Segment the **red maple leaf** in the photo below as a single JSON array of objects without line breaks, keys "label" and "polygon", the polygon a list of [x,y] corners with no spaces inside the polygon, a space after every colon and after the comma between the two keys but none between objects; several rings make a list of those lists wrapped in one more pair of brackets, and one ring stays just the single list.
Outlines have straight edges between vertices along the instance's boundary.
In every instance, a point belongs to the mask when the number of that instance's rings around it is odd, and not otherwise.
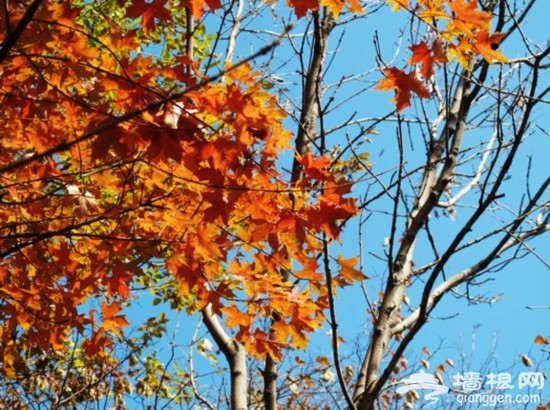
[{"label": "red maple leaf", "polygon": [[409,60],[409,64],[421,64],[420,73],[423,75],[425,79],[429,79],[433,75],[434,63],[443,63],[447,61],[446,52],[442,42],[440,39],[436,39],[431,48],[423,41],[420,43],[409,47],[413,54]]},{"label": "red maple leaf", "polygon": [[303,167],[303,172],[307,175],[319,181],[325,181],[329,175],[328,169],[330,165],[330,158],[323,156],[314,159],[312,152],[307,152],[301,159],[300,161]]},{"label": "red maple leaf", "polygon": [[411,105],[410,101],[411,97],[411,92],[413,92],[421,98],[429,98],[430,95],[424,82],[420,79],[415,71],[407,73],[403,70],[392,67],[383,71],[387,78],[382,79],[375,89],[382,90],[395,90],[395,95],[392,100],[396,105],[397,112]]},{"label": "red maple leaf", "polygon": [[293,7],[295,11],[296,17],[300,18],[306,15],[309,10],[313,11],[318,10],[319,6],[318,0],[287,0],[287,6]]}]

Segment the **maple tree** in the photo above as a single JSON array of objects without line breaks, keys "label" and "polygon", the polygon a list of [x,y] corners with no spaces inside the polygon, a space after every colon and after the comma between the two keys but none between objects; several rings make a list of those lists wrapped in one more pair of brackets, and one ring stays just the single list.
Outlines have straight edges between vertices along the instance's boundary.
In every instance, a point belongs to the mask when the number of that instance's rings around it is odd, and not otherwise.
[{"label": "maple tree", "polygon": [[[326,408],[326,399],[316,400],[316,392],[334,389],[342,399],[333,405],[364,409],[414,403],[414,396],[402,397],[389,388],[410,368],[404,352],[444,296],[517,258],[513,250],[535,252],[527,243],[550,230],[546,178],[526,191],[526,201],[508,215],[497,214],[504,222],[472,239],[467,235],[501,202],[503,185],[550,90],[539,80],[547,65],[550,48],[532,49],[522,36],[523,57],[514,61],[498,48],[520,29],[535,0],[514,11],[503,1],[433,0],[372,2],[323,0],[251,3],[218,1],[36,1],[3,2],[0,17],[0,98],[2,105],[0,167],[0,357],[2,406],[19,408],[42,402],[53,408],[105,401],[124,408],[133,396],[144,406],[161,401],[183,405],[277,408]],[[402,64],[386,64],[380,51],[372,89],[393,92],[394,111],[367,119],[336,119],[331,114],[336,95],[348,80],[329,86],[326,79],[329,40],[346,24],[362,23],[387,3],[398,14],[410,16],[411,40]],[[379,199],[389,211],[388,250],[380,257],[387,269],[378,297],[366,296],[365,318],[372,330],[362,351],[363,363],[343,365],[337,313],[338,295],[371,282],[364,272],[363,258],[336,250],[346,239],[343,231],[375,211]],[[199,316],[209,338],[194,337],[190,345],[217,367],[216,348],[226,357],[228,395],[199,387],[193,360],[178,365],[173,344],[165,364],[155,352],[156,343],[166,337],[170,320],[166,311],[133,324],[130,311],[141,304]],[[369,152],[361,142],[385,123],[396,123],[397,169],[389,179],[369,163]],[[310,364],[296,355],[282,380],[280,369],[295,350],[307,350],[310,337],[326,326],[330,329],[330,346]],[[430,216],[442,213],[452,219],[460,206],[476,208],[464,216],[450,241],[435,242]],[[260,46],[243,53],[244,25],[276,16],[288,8],[296,25],[277,22],[278,31],[249,29]],[[298,68],[301,99],[293,98],[273,67],[285,49],[291,50],[286,64]],[[426,148],[425,160],[412,170],[405,160],[404,134],[418,132]],[[450,274],[453,256],[487,242],[487,248],[474,264]],[[473,146],[464,142],[466,133],[477,126],[490,128],[492,136]],[[431,259],[414,264],[419,241],[434,251]],[[408,299],[419,277],[423,278],[415,308]],[[546,344],[546,337],[533,335],[535,344]],[[530,88],[523,88],[521,77],[530,78]]]}]

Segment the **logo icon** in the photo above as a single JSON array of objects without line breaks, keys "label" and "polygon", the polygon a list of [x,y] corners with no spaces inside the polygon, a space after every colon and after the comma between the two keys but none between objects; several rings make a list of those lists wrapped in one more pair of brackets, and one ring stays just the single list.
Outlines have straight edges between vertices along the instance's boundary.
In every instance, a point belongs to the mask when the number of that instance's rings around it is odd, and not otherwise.
[{"label": "logo icon", "polygon": [[450,389],[443,385],[439,384],[438,380],[433,375],[427,374],[422,370],[418,373],[412,374],[409,379],[405,379],[401,382],[405,384],[397,389],[397,393],[402,394],[412,390],[434,390],[424,395],[425,400],[429,401],[428,405],[434,404],[439,400],[435,396],[447,393]]}]

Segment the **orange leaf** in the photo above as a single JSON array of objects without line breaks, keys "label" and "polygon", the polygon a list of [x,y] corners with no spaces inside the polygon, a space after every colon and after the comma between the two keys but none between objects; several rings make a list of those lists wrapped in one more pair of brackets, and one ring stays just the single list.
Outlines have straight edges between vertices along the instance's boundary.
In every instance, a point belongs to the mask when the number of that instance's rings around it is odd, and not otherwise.
[{"label": "orange leaf", "polygon": [[200,255],[206,260],[211,260],[217,258],[223,258],[223,254],[220,249],[220,246],[216,243],[215,239],[217,235],[212,226],[206,227],[204,225],[200,225],[197,229],[197,240],[194,244],[196,252]]},{"label": "orange leaf", "polygon": [[104,331],[111,331],[115,335],[119,337],[121,336],[120,330],[130,324],[129,323],[124,315],[116,315],[121,309],[121,302],[114,302],[110,305],[105,302],[102,302],[101,309],[104,321],[103,322],[102,327]]},{"label": "orange leaf", "polygon": [[318,198],[320,202],[319,210],[310,215],[314,217],[310,219],[315,225],[320,226],[327,236],[335,240],[338,240],[340,229],[338,222],[340,220],[344,220],[354,215],[357,209],[356,208],[354,202],[342,199],[339,203],[335,202],[333,196],[329,197],[325,195],[319,195]]},{"label": "orange leaf", "polygon": [[321,6],[326,6],[333,14],[335,18],[338,18],[344,6],[350,11],[356,13],[364,13],[363,9],[358,0],[321,0],[320,2]]},{"label": "orange leaf", "polygon": [[540,335],[539,335],[535,338],[534,343],[537,344],[547,345],[550,342],[547,339]]},{"label": "orange leaf", "polygon": [[490,12],[486,11],[478,10],[478,0],[454,0],[452,1],[447,1],[447,4],[453,13],[453,21],[449,25],[454,35],[459,36],[464,35],[469,36],[478,31],[487,29],[490,23],[492,17]]},{"label": "orange leaf", "polygon": [[212,10],[216,9],[221,8],[221,4],[219,0],[186,0],[182,2],[185,7],[189,7],[194,18],[198,20],[201,18],[204,13],[204,3]]},{"label": "orange leaf", "polygon": [[143,0],[139,0],[131,3],[131,4],[126,11],[126,17],[135,18],[141,16],[143,29],[146,34],[156,29],[156,19],[163,20],[171,20],[171,13],[164,7],[167,0],[162,0],[150,3],[146,2]]},{"label": "orange leaf", "polygon": [[387,0],[387,1],[391,6],[392,4],[392,11],[396,11],[403,8],[403,9],[407,9],[409,0]]},{"label": "orange leaf", "polygon": [[321,366],[325,367],[330,366],[330,364],[328,358],[324,356],[319,356],[316,358],[316,362],[320,364]]},{"label": "orange leaf", "polygon": [[301,158],[300,163],[302,164],[304,173],[318,181],[325,181],[330,173],[327,170],[330,165],[331,160],[327,157],[323,156],[315,158],[314,157],[311,151],[309,151]]},{"label": "orange leaf", "polygon": [[15,355],[11,352],[3,352],[3,373],[9,378],[13,378],[14,380],[17,376],[17,374],[14,368],[14,363],[16,359]]},{"label": "orange leaf", "polygon": [[423,40],[421,43],[409,47],[413,54],[409,60],[409,64],[416,64],[420,63],[421,65],[420,73],[424,76],[425,79],[429,79],[433,74],[433,69],[434,63],[443,63],[447,61],[446,54],[441,40],[435,40],[431,49]]},{"label": "orange leaf", "polygon": [[250,327],[252,323],[251,315],[247,313],[243,313],[234,305],[223,307],[219,309],[226,317],[225,321],[225,325],[231,328],[239,326],[246,329]]},{"label": "orange leaf", "polygon": [[490,35],[488,31],[482,31],[475,34],[475,40],[472,46],[473,50],[481,55],[485,60],[491,64],[495,61],[498,61],[504,63],[509,60],[499,51],[495,49],[495,46],[499,44],[506,35],[505,33],[498,33]]},{"label": "orange leaf", "polygon": [[429,98],[430,95],[426,86],[422,80],[417,76],[416,72],[405,73],[403,70],[392,67],[383,71],[386,77],[379,82],[375,89],[387,91],[392,89],[395,91],[395,95],[392,100],[396,105],[397,112],[398,112],[411,105],[410,101],[412,91],[420,98]]}]

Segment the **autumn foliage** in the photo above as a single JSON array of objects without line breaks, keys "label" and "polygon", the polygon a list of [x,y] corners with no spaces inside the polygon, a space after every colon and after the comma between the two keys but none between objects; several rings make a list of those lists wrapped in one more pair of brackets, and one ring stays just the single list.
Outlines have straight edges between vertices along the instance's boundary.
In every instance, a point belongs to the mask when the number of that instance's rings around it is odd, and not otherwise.
[{"label": "autumn foliage", "polygon": [[[327,171],[328,160],[307,154],[301,159],[304,171],[298,181],[292,181],[275,166],[281,152],[290,147],[291,133],[282,128],[283,112],[246,63],[220,68],[224,75],[213,78],[200,74],[201,62],[188,55],[175,55],[173,65],[164,67],[139,51],[147,36],[154,36],[159,25],[173,24],[177,13],[162,3],[133,2],[130,7],[113,9],[97,18],[89,5],[72,2],[10,2],[7,17],[2,13],[1,87],[2,104],[0,290],[2,309],[0,336],[3,375],[14,377],[23,370],[23,357],[34,349],[63,351],[74,331],[84,336],[82,347],[87,354],[105,356],[129,323],[121,310],[132,298],[132,288],[149,288],[157,296],[190,313],[211,305],[252,355],[278,357],[285,346],[305,347],[308,333],[322,324],[327,294],[316,256],[321,246],[320,237],[338,239],[338,223],[357,212],[353,200],[344,198],[351,184]],[[197,20],[206,8],[220,7],[217,1],[190,2],[187,9]],[[282,312],[291,313],[270,326],[261,320]],[[292,278],[280,274],[292,270]]]},{"label": "autumn foliage", "polygon": [[[338,241],[342,224],[360,212],[350,195],[352,180],[334,168],[332,157],[309,152],[295,157],[301,172],[293,173],[280,164],[282,155],[292,150],[293,135],[284,125],[286,113],[249,62],[277,46],[277,40],[246,60],[235,62],[214,61],[200,51],[200,31],[191,32],[189,25],[200,24],[206,13],[223,7],[219,0],[160,1],[104,2],[29,0],[5,3],[0,14],[0,141],[0,370],[6,378],[16,378],[27,370],[28,358],[41,352],[66,352],[76,345],[87,356],[115,363],[111,353],[129,325],[124,309],[132,304],[137,291],[150,290],[153,303],[166,303],[189,314],[211,308],[251,357],[280,359],[289,347],[305,349],[310,334],[324,323],[330,296],[320,257],[327,242]],[[430,82],[436,67],[454,59],[468,69],[479,55],[491,63],[507,61],[496,47],[506,34],[490,32],[491,13],[481,9],[475,0],[388,0],[395,10],[406,10],[434,29],[434,36],[409,47],[411,54],[405,68],[381,67],[380,90],[393,90],[397,112],[411,105],[412,97],[430,98]],[[326,7],[336,19],[342,13],[364,13],[359,0],[287,0],[298,18]],[[359,259],[337,256],[331,292],[367,278],[356,267]],[[161,60],[147,52],[163,38],[176,33],[183,37]]]},{"label": "autumn foliage", "polygon": [[429,98],[430,94],[428,90],[427,83],[432,76],[436,65],[445,64],[455,58],[464,68],[471,69],[470,64],[476,60],[477,56],[481,56],[490,63],[507,61],[506,57],[496,48],[505,35],[504,33],[491,33],[490,29],[492,17],[490,10],[480,10],[478,0],[419,0],[414,6],[406,0],[388,0],[393,6],[394,10],[405,9],[429,26],[433,34],[432,39],[427,42],[422,41],[409,47],[412,54],[408,62],[411,67],[408,71],[393,67],[384,69],[385,78],[376,87],[381,90],[395,90],[395,96],[393,100],[398,112],[411,105],[410,101],[413,93],[420,98]]}]

